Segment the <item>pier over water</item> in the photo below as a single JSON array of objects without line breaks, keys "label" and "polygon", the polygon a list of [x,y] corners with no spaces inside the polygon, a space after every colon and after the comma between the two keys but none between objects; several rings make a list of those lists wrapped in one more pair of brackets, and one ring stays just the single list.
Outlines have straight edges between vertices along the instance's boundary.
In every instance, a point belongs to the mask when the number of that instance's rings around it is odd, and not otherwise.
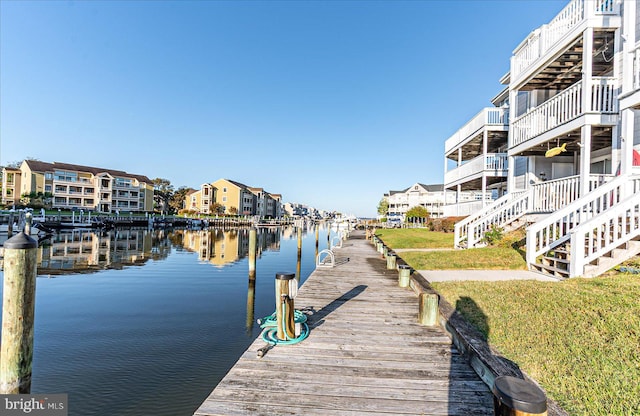
[{"label": "pier over water", "polygon": [[336,267],[316,269],[300,289],[294,307],[307,313],[311,331],[309,337],[299,344],[274,346],[260,359],[257,351],[266,345],[260,337],[252,344],[194,414],[199,416],[252,414],[277,415],[328,415],[395,414],[439,415],[489,415],[493,413],[492,396],[488,388],[454,347],[442,328],[421,326],[417,322],[417,299],[413,291],[398,287],[398,271],[385,269],[386,263],[364,237],[364,232],[355,232],[336,252]]}]

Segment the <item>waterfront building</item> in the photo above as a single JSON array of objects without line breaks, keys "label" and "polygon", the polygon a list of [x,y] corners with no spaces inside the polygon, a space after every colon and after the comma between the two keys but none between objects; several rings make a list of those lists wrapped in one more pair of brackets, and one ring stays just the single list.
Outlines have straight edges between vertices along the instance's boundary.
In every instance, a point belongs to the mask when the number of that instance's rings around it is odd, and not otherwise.
[{"label": "waterfront building", "polygon": [[405,217],[407,211],[416,206],[420,206],[425,208],[433,218],[439,218],[445,216],[444,206],[453,204],[457,200],[465,200],[474,201],[482,196],[479,192],[462,191],[457,194],[451,192],[446,193],[443,184],[437,184],[427,185],[419,183],[415,184],[401,191],[390,191],[382,197],[387,200],[388,206],[387,215],[392,216],[400,216]]},{"label": "waterfront building", "polygon": [[[57,162],[50,163],[32,160],[24,160],[18,169],[3,168],[3,182],[2,201],[6,204],[18,204],[22,195],[33,193],[52,194],[51,202],[52,208],[69,209],[81,209],[108,213],[117,211],[138,212],[151,212],[153,208],[153,182],[145,176],[132,174],[122,171]],[[8,185],[5,189],[5,179]],[[9,183],[13,177],[13,184]]]},{"label": "waterfront building", "polygon": [[186,209],[206,215],[223,214],[258,216],[262,218],[281,218],[282,214],[281,202],[282,196],[278,194],[266,192],[263,188],[251,187],[229,179],[222,178],[214,182],[202,184],[199,191],[190,192],[185,197],[184,205]]},{"label": "waterfront building", "polygon": [[[551,21],[532,31],[514,50],[510,63],[510,72],[501,79],[508,87],[509,98],[503,102],[509,113],[508,133],[506,145],[506,165],[499,166],[496,190],[504,191],[504,167],[506,171],[506,193],[493,203],[456,224],[455,245],[459,248],[470,248],[483,244],[484,233],[496,227],[506,230],[526,225],[527,262],[530,269],[558,277],[595,276],[640,252],[640,153],[640,130],[636,121],[640,107],[640,34],[637,29],[640,19],[638,1],[572,0]],[[491,132],[498,130],[503,141],[505,123],[499,128],[487,117],[481,116],[469,123],[482,128],[469,131],[482,131],[481,159],[474,171],[487,170],[487,158],[493,150],[504,160],[504,146],[491,146]],[[451,137],[445,146],[445,158],[472,163],[472,154],[465,158],[466,142],[478,141],[479,132]],[[446,184],[451,187],[465,186],[451,172],[445,168]],[[488,176],[481,182],[481,190],[491,189],[492,181]],[[465,168],[464,162],[455,169]]]},{"label": "waterfront building", "polygon": [[20,194],[21,172],[19,168],[15,168],[5,167],[2,172],[2,192],[1,201],[3,205],[12,205],[18,203],[20,198]]},{"label": "waterfront building", "polygon": [[509,105],[509,93],[507,87],[493,99],[494,106],[483,109],[449,138],[445,141],[445,158],[444,187],[447,192],[452,192],[456,195],[453,200],[447,198],[447,204],[443,209],[444,216],[459,216],[468,215],[483,208],[499,197],[505,194],[507,189],[507,160]]}]

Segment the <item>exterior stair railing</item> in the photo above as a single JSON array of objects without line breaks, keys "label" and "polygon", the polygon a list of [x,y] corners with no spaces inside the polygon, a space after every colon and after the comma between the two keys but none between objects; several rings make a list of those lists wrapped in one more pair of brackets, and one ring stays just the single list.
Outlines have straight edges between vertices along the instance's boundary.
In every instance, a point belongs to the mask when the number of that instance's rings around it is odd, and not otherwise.
[{"label": "exterior stair railing", "polygon": [[[454,230],[454,248],[472,248],[483,240],[485,233],[495,227],[502,228],[511,224],[527,214],[553,212],[571,203],[579,198],[580,186],[580,178],[576,175],[534,184],[528,190],[509,193],[497,200],[492,205],[457,223]],[[608,175],[591,175],[589,182],[589,190],[594,189],[608,179]]]},{"label": "exterior stair railing", "polygon": [[584,275],[586,265],[637,237],[640,236],[640,194],[640,179],[635,179],[634,184],[635,190],[631,195],[604,213],[581,224],[572,231],[570,238],[572,263],[570,269],[569,277],[574,277]]},{"label": "exterior stair railing", "polygon": [[[603,213],[624,200],[627,195],[632,195],[633,190],[637,191],[640,184],[640,179],[628,175],[618,177],[593,189],[593,182],[590,192],[585,196],[573,201],[564,207],[554,212],[545,218],[533,224],[527,228],[526,242],[526,261],[530,268],[536,261],[539,256],[570,240],[572,232],[580,225]],[[576,260],[572,258],[572,262]]]}]

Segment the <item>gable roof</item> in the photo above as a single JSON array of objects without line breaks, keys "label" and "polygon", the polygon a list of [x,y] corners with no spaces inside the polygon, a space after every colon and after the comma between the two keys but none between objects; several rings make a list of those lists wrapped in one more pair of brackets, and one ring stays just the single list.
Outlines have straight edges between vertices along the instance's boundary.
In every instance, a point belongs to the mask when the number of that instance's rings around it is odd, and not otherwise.
[{"label": "gable roof", "polygon": [[152,181],[147,177],[143,175],[131,174],[123,171],[72,164],[60,162],[55,162],[51,163],[33,160],[24,160],[32,171],[41,172],[53,171],[53,170],[58,169],[72,171],[88,172],[94,175],[97,175],[101,173],[107,173],[113,176],[132,178],[136,179],[141,182],[151,183]]}]

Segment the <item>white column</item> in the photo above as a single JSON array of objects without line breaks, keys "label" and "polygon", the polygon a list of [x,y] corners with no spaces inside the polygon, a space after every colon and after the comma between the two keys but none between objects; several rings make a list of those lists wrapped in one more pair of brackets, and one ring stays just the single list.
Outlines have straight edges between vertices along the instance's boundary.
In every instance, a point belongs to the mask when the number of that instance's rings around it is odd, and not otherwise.
[{"label": "white column", "polygon": [[593,28],[589,27],[583,32],[583,50],[582,55],[583,67],[582,94],[583,112],[587,112],[591,111],[591,94],[592,82],[593,54]]},{"label": "white column", "polygon": [[591,125],[584,125],[581,130],[581,144],[582,144],[580,152],[580,195],[581,197],[585,195],[589,192],[589,179],[591,159]]},{"label": "white column", "polygon": [[621,149],[620,162],[621,166],[620,173],[622,175],[631,173],[632,167],[633,148],[634,136],[634,131],[635,113],[633,109],[627,108],[622,111],[621,141],[620,145]]}]

